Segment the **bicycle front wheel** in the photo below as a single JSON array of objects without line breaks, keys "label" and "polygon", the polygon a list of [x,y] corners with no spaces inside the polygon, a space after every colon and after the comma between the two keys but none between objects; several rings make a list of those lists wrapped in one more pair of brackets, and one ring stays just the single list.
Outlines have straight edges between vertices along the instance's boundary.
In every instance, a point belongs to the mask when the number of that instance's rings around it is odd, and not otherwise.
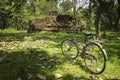
[{"label": "bicycle front wheel", "polygon": [[61,43],[61,50],[64,56],[69,59],[74,59],[78,56],[79,50],[79,49],[75,41],[72,39],[66,38],[68,39],[64,39]]},{"label": "bicycle front wheel", "polygon": [[99,43],[95,42],[90,42],[85,46],[84,53],[84,58],[85,64],[88,70],[93,74],[98,74],[102,73],[105,69],[106,68],[106,64],[107,56],[105,51]]}]

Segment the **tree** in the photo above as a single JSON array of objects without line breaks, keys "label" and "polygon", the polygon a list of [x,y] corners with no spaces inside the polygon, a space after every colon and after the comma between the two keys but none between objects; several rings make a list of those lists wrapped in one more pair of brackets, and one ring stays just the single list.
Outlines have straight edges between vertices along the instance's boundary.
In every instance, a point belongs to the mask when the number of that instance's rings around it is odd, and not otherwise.
[{"label": "tree", "polygon": [[118,1],[118,6],[117,11],[118,17],[116,21],[117,25],[120,31],[120,0],[116,0]]},{"label": "tree", "polygon": [[78,25],[77,16],[77,10],[76,6],[77,4],[77,0],[73,0],[73,13],[75,21],[75,25],[77,26]]},{"label": "tree", "polygon": [[[105,29],[115,29],[118,30],[118,25],[117,27],[118,21],[117,7],[115,7],[119,4],[116,4],[116,0],[106,0],[108,1],[104,0],[92,0],[92,3],[95,5],[93,7],[95,11],[95,16],[96,14],[94,23],[96,30],[96,37],[100,39],[101,38],[100,33],[102,27],[101,26],[104,26],[104,30],[104,34],[105,36],[105,32],[106,30]],[[100,24],[101,22],[101,25]]]},{"label": "tree", "polygon": [[7,23],[9,23],[8,20],[11,16],[10,13],[11,15],[11,11],[9,10],[4,9],[6,8],[0,7],[0,29],[4,29],[8,27],[9,24]]},{"label": "tree", "polygon": [[63,13],[69,14],[72,10],[72,4],[70,0],[65,0],[67,1],[63,1],[60,5],[60,9],[61,9]]}]

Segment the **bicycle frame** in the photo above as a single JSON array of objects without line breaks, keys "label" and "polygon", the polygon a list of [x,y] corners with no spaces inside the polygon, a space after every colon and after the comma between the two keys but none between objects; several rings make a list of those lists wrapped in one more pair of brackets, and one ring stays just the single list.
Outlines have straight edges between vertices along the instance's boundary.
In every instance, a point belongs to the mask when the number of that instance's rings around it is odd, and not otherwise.
[{"label": "bicycle frame", "polygon": [[[103,47],[97,42],[95,40],[93,41],[88,41],[88,36],[91,36],[93,34],[91,32],[87,31],[88,32],[84,33],[85,37],[83,42],[82,43],[83,48],[82,50],[81,48],[82,52],[80,52],[80,47],[78,47],[79,49],[79,53],[82,58],[84,58],[84,55],[85,47],[89,42],[93,42],[100,46],[100,47],[103,51],[105,54],[106,59],[108,59],[107,54]],[[79,46],[78,42],[79,43],[76,37],[76,32],[74,31],[76,31],[78,27],[75,27],[75,30],[74,28],[72,32],[73,34],[73,39],[72,37],[73,41],[78,45],[76,46]]]}]

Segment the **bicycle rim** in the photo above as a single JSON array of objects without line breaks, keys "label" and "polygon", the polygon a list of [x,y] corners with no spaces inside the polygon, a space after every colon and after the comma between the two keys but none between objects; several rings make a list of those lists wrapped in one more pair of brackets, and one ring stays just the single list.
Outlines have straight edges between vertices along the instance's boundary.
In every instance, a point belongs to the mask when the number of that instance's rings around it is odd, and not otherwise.
[{"label": "bicycle rim", "polygon": [[88,70],[93,74],[98,74],[102,73],[105,69],[106,65],[106,55],[104,51],[101,46],[102,45],[98,45],[100,44],[93,42],[91,42],[87,44],[85,48],[85,53],[84,51],[85,59],[84,57],[85,64]]},{"label": "bicycle rim", "polygon": [[71,39],[66,39],[62,41],[61,45],[61,49],[64,56],[69,59],[75,59],[78,55],[79,52],[77,44]]}]

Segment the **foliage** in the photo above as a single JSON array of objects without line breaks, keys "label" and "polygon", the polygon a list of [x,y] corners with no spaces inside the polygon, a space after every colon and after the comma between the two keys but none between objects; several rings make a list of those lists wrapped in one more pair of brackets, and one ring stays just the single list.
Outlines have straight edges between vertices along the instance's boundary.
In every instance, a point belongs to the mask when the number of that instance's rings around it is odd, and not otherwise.
[{"label": "foliage", "polygon": [[0,1],[0,5],[1,3],[0,7],[1,11],[0,9],[1,12],[0,13],[1,17],[0,18],[2,20],[0,20],[2,24],[0,24],[3,30],[4,29],[7,27],[12,26],[13,26],[17,28],[18,29],[19,27],[20,29],[23,24],[23,17],[22,10],[24,5],[26,1],[24,0],[20,0],[19,2],[15,0],[10,1],[8,0],[3,0],[5,1]]},{"label": "foliage", "polygon": [[45,15],[49,13],[50,9],[53,10],[57,10],[56,2],[54,1],[49,1],[49,2],[45,0],[18,0],[20,1],[12,0],[11,1],[7,0],[3,1],[1,0],[0,3],[1,4],[0,7],[0,21],[1,29],[4,29],[8,27],[13,27],[17,29],[18,30],[22,29],[26,29],[27,27],[26,28],[29,18],[29,16],[33,16],[37,17],[35,16]]},{"label": "foliage", "polygon": [[72,4],[70,0],[65,0],[67,1],[63,1],[60,5],[60,9],[61,9],[63,13],[67,13],[72,12],[69,10],[72,10]]},{"label": "foliage", "polygon": [[[94,23],[96,30],[96,36],[100,39],[101,38],[100,34],[101,28],[101,26],[104,26],[102,30],[105,32],[103,33],[107,33],[105,31],[107,30],[105,29],[110,29],[119,30],[120,28],[119,21],[120,17],[119,19],[119,12],[120,14],[119,9],[119,0],[108,0],[110,1],[102,0],[96,0],[98,1],[94,0],[92,0],[90,1],[94,4],[92,5],[93,7],[94,12],[95,10],[95,15],[96,15],[94,19],[95,19],[94,22]],[[107,34],[103,34],[105,35]],[[115,15],[117,16],[114,16]]]}]

